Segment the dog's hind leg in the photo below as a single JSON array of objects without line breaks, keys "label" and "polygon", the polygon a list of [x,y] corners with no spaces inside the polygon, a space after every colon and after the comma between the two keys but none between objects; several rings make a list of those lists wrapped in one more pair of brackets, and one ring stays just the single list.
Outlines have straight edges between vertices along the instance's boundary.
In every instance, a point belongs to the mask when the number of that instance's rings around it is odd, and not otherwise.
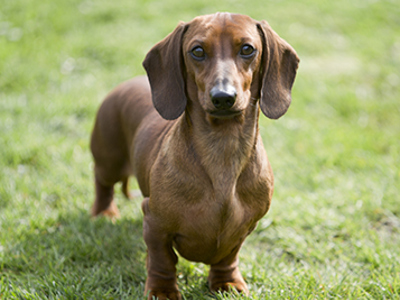
[{"label": "dog's hind leg", "polygon": [[124,131],[121,123],[120,114],[117,98],[109,96],[103,103],[99,110],[91,138],[91,150],[93,155],[94,161],[95,193],[96,192],[95,200],[92,209],[92,216],[103,215],[113,218],[119,217],[119,212],[113,200],[114,192],[114,185],[119,182],[123,182],[123,192],[127,196],[127,179],[131,173],[127,142],[125,139]]},{"label": "dog's hind leg", "polygon": [[114,193],[114,189],[113,185],[109,186],[104,185],[95,177],[95,192],[96,194],[95,201],[92,208],[92,216],[103,215],[112,218],[118,218],[120,214],[118,209],[113,199]]}]

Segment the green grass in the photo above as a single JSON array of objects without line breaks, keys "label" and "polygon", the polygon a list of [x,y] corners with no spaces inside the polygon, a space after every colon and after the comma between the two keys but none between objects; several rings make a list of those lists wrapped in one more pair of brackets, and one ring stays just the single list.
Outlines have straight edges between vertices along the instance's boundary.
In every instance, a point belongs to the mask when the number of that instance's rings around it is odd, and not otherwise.
[{"label": "green grass", "polygon": [[[144,263],[146,249],[142,238],[140,200],[125,201],[119,192],[116,199],[123,215],[115,224],[103,219],[91,220],[88,213],[93,200],[92,162],[88,142],[96,111],[103,97],[119,82],[144,72],[140,64],[150,47],[170,32],[180,20],[188,21],[197,15],[222,11],[238,12],[269,21],[272,27],[296,49],[302,60],[293,92],[293,103],[288,113],[276,122],[262,117],[260,124],[265,145],[276,176],[276,188],[271,210],[247,240],[241,253],[241,268],[251,290],[251,299],[400,299],[400,17],[400,6],[394,0],[316,1],[207,0],[199,2],[171,0],[105,1],[0,0],[0,299],[141,299],[146,275]],[[185,299],[237,299],[241,297],[222,295],[212,296],[208,291],[206,280],[207,267],[181,260],[178,266],[179,284]],[[131,189],[138,189],[133,181]]]}]

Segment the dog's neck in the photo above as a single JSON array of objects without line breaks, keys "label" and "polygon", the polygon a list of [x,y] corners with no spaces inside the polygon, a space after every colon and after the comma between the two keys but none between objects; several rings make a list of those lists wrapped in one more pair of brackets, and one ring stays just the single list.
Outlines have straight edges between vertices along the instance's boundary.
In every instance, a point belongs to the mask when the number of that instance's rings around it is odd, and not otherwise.
[{"label": "dog's neck", "polygon": [[259,105],[257,100],[251,100],[251,104],[242,114],[231,119],[215,119],[205,113],[193,113],[193,109],[199,109],[199,107],[193,107],[189,106],[181,120],[185,129],[185,135],[199,159],[203,168],[210,178],[213,184],[216,193],[221,193],[221,197],[226,197],[227,194],[234,193],[237,180],[245,167],[253,156],[255,152],[259,133],[258,131]]}]

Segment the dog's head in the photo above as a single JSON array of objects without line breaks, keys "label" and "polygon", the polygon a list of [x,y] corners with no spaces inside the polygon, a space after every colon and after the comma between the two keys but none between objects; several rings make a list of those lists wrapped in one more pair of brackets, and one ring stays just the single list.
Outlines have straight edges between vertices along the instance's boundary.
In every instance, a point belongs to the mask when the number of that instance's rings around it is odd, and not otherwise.
[{"label": "dog's head", "polygon": [[170,120],[178,118],[185,110],[188,100],[198,102],[206,113],[216,118],[230,118],[242,113],[252,100],[260,99],[261,111],[269,118],[276,119],[283,115],[287,110],[291,101],[291,89],[295,78],[299,60],[295,50],[275,33],[265,21],[258,22],[247,16],[227,13],[217,13],[217,14],[198,17],[188,23],[180,23],[174,31],[150,50],[143,63],[148,75],[151,87],[154,106],[163,118]]}]

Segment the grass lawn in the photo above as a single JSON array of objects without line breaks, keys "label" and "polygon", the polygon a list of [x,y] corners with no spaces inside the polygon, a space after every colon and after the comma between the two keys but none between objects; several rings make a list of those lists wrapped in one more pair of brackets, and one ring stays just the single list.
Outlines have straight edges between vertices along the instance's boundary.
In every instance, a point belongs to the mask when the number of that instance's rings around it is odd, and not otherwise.
[{"label": "grass lawn", "polygon": [[[249,0],[191,1],[165,0],[108,1],[104,0],[0,0],[0,299],[142,299],[146,274],[144,262],[146,249],[142,237],[140,198],[127,202],[118,190],[117,202],[123,216],[115,224],[105,219],[90,219],[89,212],[94,196],[92,162],[88,144],[95,114],[103,97],[118,83],[136,75],[145,74],[140,64],[149,48],[169,33],[180,20],[188,21],[198,15],[220,11],[238,12],[269,21],[272,27],[298,51],[301,61],[293,92],[293,101],[288,113],[276,122],[261,117],[260,128],[276,179],[273,207],[246,241],[241,254],[241,268],[251,290],[251,299],[400,299],[400,6],[397,0],[316,1]],[[248,299],[240,296],[210,295],[206,280],[207,266],[181,260],[178,265],[179,283],[184,299]],[[133,180],[130,189],[138,189]]]}]

